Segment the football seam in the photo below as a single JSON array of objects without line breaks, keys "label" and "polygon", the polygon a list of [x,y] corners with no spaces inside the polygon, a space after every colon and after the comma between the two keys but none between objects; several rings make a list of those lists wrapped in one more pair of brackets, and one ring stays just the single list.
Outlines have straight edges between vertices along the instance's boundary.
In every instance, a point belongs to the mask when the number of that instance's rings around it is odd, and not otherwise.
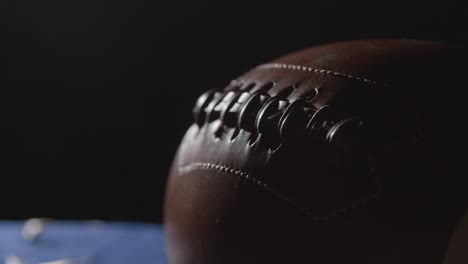
[{"label": "football seam", "polygon": [[380,192],[375,192],[363,198],[353,201],[347,206],[337,210],[335,210],[326,215],[316,215],[310,210],[302,206],[288,195],[270,186],[258,179],[252,176],[248,173],[238,169],[225,165],[206,162],[193,162],[186,165],[179,166],[178,170],[180,175],[186,174],[198,170],[213,170],[222,172],[248,181],[260,188],[273,195],[273,196],[291,206],[306,216],[311,217],[318,222],[322,222],[327,221],[339,216],[347,214],[350,211],[363,206],[371,201],[380,197]]},{"label": "football seam", "polygon": [[[315,68],[307,66],[297,65],[293,64],[277,63],[268,63],[266,64],[262,64],[256,67],[258,69],[280,69],[297,70],[307,72],[311,72],[329,75],[345,78],[362,82],[377,85],[379,85],[379,82],[366,78],[349,74],[334,71],[323,69]],[[385,86],[390,86],[387,84],[382,84]]]}]

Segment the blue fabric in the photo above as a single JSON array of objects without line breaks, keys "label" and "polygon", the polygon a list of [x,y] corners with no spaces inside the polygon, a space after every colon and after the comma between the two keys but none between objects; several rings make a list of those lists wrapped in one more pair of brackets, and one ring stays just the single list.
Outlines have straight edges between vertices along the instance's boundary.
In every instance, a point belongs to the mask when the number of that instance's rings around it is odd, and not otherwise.
[{"label": "blue fabric", "polygon": [[25,222],[0,222],[0,264],[7,263],[7,259],[15,258],[20,259],[22,264],[35,264],[45,262],[50,262],[65,259],[73,260],[69,263],[90,264],[166,264],[167,262],[164,252],[162,226],[154,224],[129,223],[90,222],[70,221],[52,221],[46,224],[42,232],[32,241],[26,241],[21,234]]}]

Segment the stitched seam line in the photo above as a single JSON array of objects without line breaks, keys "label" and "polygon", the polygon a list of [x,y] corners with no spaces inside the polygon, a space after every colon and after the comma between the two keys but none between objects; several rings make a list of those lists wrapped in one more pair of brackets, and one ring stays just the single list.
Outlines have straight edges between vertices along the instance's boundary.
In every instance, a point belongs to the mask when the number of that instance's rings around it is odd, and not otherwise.
[{"label": "stitched seam line", "polygon": [[[380,84],[376,81],[362,77],[356,76],[349,74],[338,72],[322,69],[315,68],[306,66],[289,64],[279,63],[272,63],[268,64],[263,64],[258,66],[257,68],[262,69],[279,69],[298,70],[306,72],[311,72],[329,75],[345,78],[355,80],[362,82],[378,85],[376,84]],[[389,85],[385,84],[383,85],[387,86]]]},{"label": "stitched seam line", "polygon": [[196,170],[211,170],[220,171],[234,176],[251,182],[260,188],[266,191],[294,208],[309,217],[312,217],[316,221],[320,222],[327,221],[335,217],[345,214],[354,209],[356,209],[379,197],[379,193],[374,193],[364,198],[351,202],[348,206],[334,211],[326,215],[319,216],[314,214],[308,209],[302,206],[287,195],[264,183],[258,179],[252,176],[248,173],[228,166],[204,162],[194,162],[187,165],[180,166],[178,170],[180,175],[189,173]]}]

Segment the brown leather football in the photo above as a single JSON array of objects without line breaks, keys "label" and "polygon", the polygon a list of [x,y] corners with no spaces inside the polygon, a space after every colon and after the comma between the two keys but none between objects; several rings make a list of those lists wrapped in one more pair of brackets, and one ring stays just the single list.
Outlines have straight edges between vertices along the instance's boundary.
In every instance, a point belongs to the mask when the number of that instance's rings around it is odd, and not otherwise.
[{"label": "brown leather football", "polygon": [[232,81],[223,89],[208,91],[199,98],[193,111],[194,121],[183,139],[172,166],[165,201],[164,222],[168,256],[171,264],[294,263],[340,264],[344,263],[377,264],[468,264],[468,217],[464,217],[467,203],[466,156],[468,131],[465,127],[468,99],[465,95],[467,53],[458,47],[437,43],[406,40],[368,40],[337,43],[310,48],[261,65]]}]

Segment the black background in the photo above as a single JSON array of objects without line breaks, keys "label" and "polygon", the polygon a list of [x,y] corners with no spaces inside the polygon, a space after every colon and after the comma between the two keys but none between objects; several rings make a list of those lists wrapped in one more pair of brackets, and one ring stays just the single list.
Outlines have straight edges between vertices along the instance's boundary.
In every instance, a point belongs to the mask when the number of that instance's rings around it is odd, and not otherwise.
[{"label": "black background", "polygon": [[460,2],[334,1],[310,1],[306,3],[280,2],[228,2],[204,3],[196,1],[177,1],[168,3],[152,1],[40,0],[3,0],[0,4],[0,133],[1,165],[0,218],[22,218],[40,216],[63,218],[95,218],[125,220],[160,221],[164,187],[170,163],[185,130],[191,123],[191,108],[198,95],[206,89],[223,86],[255,65],[292,51],[316,44],[349,39],[368,38],[411,38],[441,41],[464,45],[468,43],[468,10]]}]

